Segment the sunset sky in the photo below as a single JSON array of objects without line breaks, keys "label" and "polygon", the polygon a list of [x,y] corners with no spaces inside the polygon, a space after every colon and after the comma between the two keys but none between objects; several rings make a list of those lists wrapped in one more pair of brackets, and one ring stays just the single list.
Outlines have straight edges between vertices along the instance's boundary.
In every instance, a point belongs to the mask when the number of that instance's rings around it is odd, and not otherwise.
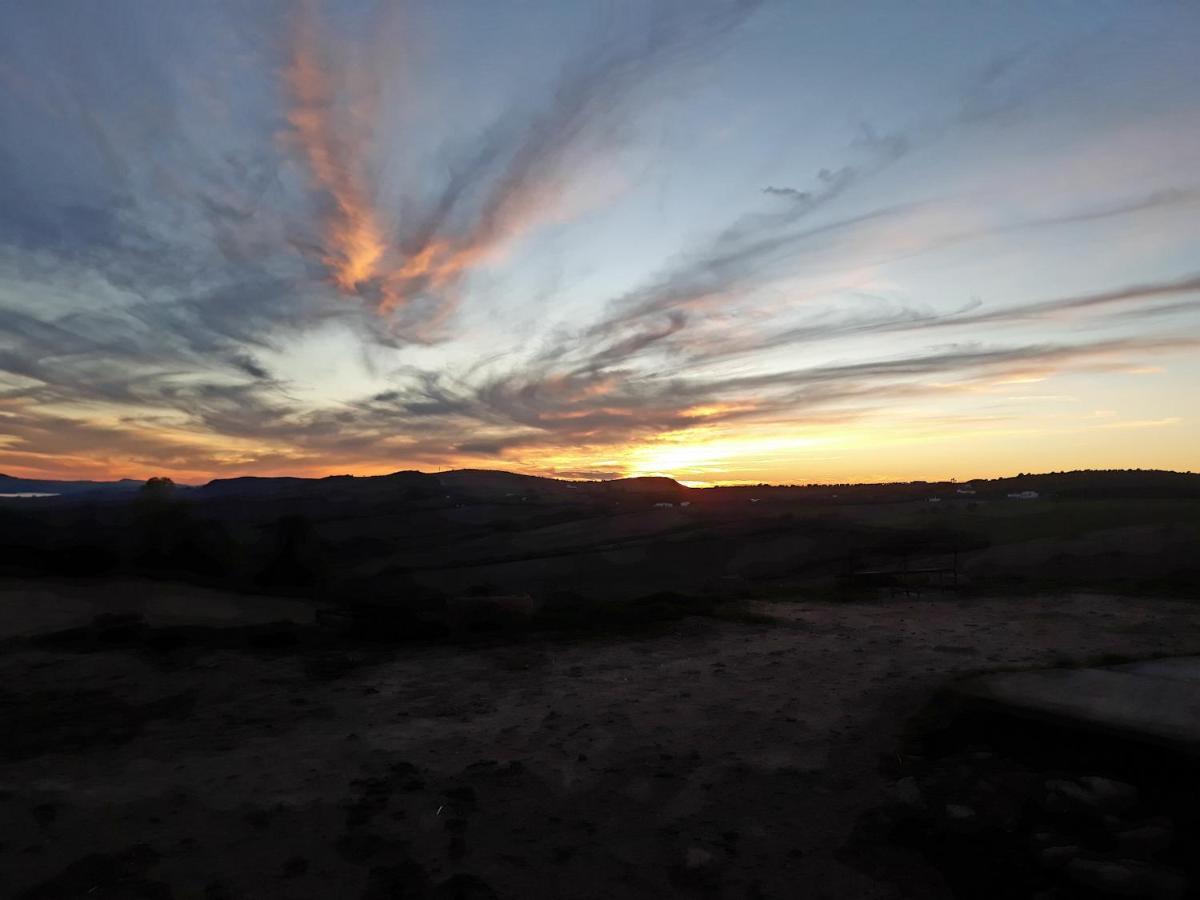
[{"label": "sunset sky", "polygon": [[1200,468],[1200,4],[1181,2],[930,3],[654,2],[201,2],[47,0],[0,5],[0,473],[36,477],[172,477],[189,483],[238,474],[374,474],[409,468],[482,467],[577,478],[664,474],[694,483],[909,480],[1084,468]]}]

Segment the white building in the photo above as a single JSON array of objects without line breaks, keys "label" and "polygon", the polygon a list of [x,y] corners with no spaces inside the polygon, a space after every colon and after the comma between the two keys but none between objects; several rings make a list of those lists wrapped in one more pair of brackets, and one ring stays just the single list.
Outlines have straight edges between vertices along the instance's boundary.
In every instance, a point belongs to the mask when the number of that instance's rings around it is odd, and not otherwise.
[{"label": "white building", "polygon": [[1009,499],[1024,500],[1031,500],[1038,499],[1039,495],[1037,491],[1027,490],[1025,491],[1010,493],[1007,495]]}]

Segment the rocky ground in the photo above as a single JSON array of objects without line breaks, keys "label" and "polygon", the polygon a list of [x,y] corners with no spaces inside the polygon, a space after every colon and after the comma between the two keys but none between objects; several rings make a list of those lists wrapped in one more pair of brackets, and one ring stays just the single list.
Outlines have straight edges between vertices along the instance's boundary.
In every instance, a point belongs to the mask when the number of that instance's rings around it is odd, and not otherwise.
[{"label": "rocky ground", "polygon": [[[1029,598],[884,600],[852,604],[774,603],[763,609],[775,620],[756,624],[689,620],[651,636],[440,646],[355,646],[325,642],[310,629],[180,619],[179,588],[169,614],[156,618],[153,585],[136,609],[150,621],[117,618],[48,640],[28,632],[62,628],[97,612],[87,586],[0,585],[8,637],[0,649],[0,896],[54,898],[726,897],[876,898],[966,896],[953,875],[911,841],[888,866],[861,848],[899,781],[946,806],[970,806],[969,786],[943,787],[939,768],[898,770],[906,724],[949,679],[972,671],[1200,651],[1195,605],[1182,601],[1086,595]],[[1058,791],[1037,771],[1026,780],[1038,790]]]},{"label": "rocky ground", "polygon": [[938,722],[924,722],[883,769],[891,774],[880,805],[863,814],[843,856],[918,896],[925,877],[918,860],[936,865],[956,896],[993,900],[1084,900],[1109,897],[1179,900],[1200,894],[1200,777],[1191,754],[1108,735],[1103,737],[1049,722],[1025,720],[971,709],[946,717],[944,707]]}]

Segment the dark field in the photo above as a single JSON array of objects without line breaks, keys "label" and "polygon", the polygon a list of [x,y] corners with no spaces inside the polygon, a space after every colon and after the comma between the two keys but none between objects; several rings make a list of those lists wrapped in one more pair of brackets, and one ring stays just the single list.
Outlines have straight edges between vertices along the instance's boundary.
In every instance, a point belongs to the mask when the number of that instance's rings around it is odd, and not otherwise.
[{"label": "dark field", "polygon": [[1007,500],[1007,483],[960,496],[955,485],[693,491],[665,481],[574,486],[489,473],[445,475],[436,494],[406,475],[361,494],[362,480],[206,489],[8,503],[2,511],[8,574],[0,584],[0,807],[0,895],[19,897],[354,897],[996,897],[914,846],[864,849],[863,837],[898,774],[914,720],[954,678],[983,671],[1198,653],[1196,553],[1200,508],[1189,479],[1130,490],[1120,478],[1031,500]]},{"label": "dark field", "polygon": [[[775,601],[754,605],[769,621],[751,624],[687,619],[647,637],[521,640],[452,646],[365,647],[310,642],[300,628],[295,644],[256,646],[253,635],[218,639],[202,628],[172,647],[117,634],[88,644],[69,638],[9,641],[0,660],[4,717],[0,894],[19,897],[615,897],[947,897],[940,874],[915,860],[904,890],[864,873],[841,853],[860,815],[878,803],[885,781],[879,766],[895,754],[905,724],[949,678],[981,670],[1200,650],[1192,602],[1076,594],[961,600],[937,598],[835,603]],[[2,594],[6,610],[27,608],[31,599],[60,627],[95,599],[89,585],[8,583]],[[222,597],[132,581],[106,590],[109,598],[124,593],[162,629],[179,622],[179,603],[191,598],[197,611]],[[153,616],[160,591],[168,611]]]},{"label": "dark field", "polygon": [[[182,580],[235,591],[303,596],[336,605],[365,602],[434,610],[453,597],[526,594],[560,621],[578,611],[669,592],[703,604],[745,599],[924,585],[916,577],[892,577],[907,570],[955,568],[960,591],[1067,589],[1168,593],[1192,591],[1200,576],[1194,548],[1200,538],[1200,476],[1160,472],[1081,472],[954,484],[927,484],[689,489],[665,478],[573,483],[494,472],[463,471],[432,475],[411,472],[373,478],[237,479],[152,492],[115,489],[48,499],[0,501],[0,568],[13,574],[130,575]],[[1009,500],[1010,492],[1037,491],[1036,500]],[[46,486],[11,480],[14,488]]]}]

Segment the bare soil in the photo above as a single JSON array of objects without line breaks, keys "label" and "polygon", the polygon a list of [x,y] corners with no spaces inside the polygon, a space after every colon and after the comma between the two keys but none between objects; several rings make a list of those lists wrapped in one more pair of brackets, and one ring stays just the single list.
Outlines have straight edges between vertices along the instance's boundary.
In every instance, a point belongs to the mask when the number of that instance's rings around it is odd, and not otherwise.
[{"label": "bare soil", "polygon": [[[881,794],[880,758],[896,752],[904,725],[948,680],[972,671],[1200,651],[1196,604],[1178,600],[1089,595],[978,599],[915,598],[844,604],[774,602],[759,609],[775,621],[757,624],[688,620],[652,637],[564,641],[540,638],[492,645],[314,647],[185,640],[150,650],[138,643],[45,643],[28,635],[85,623],[122,593],[112,585],[8,581],[0,593],[0,744],[0,896],[217,898],[554,897],[893,898],[905,894],[842,861],[840,853],[860,816]],[[264,619],[246,600],[189,588],[130,583],[123,590],[141,592],[133,606],[155,626],[201,621],[233,627]],[[939,875],[930,869],[920,897],[948,896]],[[271,611],[304,621],[309,610],[298,605]]]}]

